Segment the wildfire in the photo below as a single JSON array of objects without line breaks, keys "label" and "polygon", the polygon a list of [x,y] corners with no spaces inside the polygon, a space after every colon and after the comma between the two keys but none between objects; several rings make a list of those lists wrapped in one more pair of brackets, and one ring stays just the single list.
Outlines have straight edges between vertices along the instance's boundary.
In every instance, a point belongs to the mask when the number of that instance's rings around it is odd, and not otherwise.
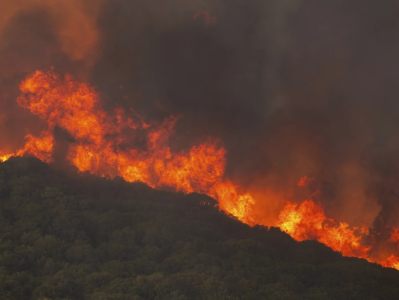
[{"label": "wildfire", "polygon": [[[385,267],[395,268],[399,270],[399,257],[393,254],[388,258],[382,261],[376,261],[369,256],[372,245],[363,243],[361,238],[369,236],[369,229],[365,226],[355,227],[351,229],[347,223],[341,222],[337,226],[333,220],[326,217],[322,206],[310,200],[306,200],[299,205],[295,203],[287,202],[280,213],[278,226],[296,240],[301,241],[310,239],[314,239],[322,243],[345,256],[363,258],[371,262],[375,262]],[[399,228],[393,228],[391,238],[387,241],[394,243],[399,241]]]},{"label": "wildfire", "polygon": [[[178,191],[186,193],[197,192],[206,194],[217,199],[221,208],[244,222],[251,223],[249,212],[254,201],[249,194],[240,195],[235,185],[223,179],[225,167],[225,148],[218,146],[219,142],[215,140],[210,140],[198,146],[193,146],[188,153],[173,153],[168,146],[169,137],[174,133],[174,126],[178,118],[173,116],[167,119],[160,125],[147,125],[137,113],[128,117],[123,109],[117,109],[111,114],[107,113],[102,109],[98,95],[94,89],[86,84],[78,82],[68,74],[63,79],[51,70],[46,71],[36,71],[20,84],[21,95],[17,100],[18,104],[47,122],[48,127],[38,138],[28,134],[25,147],[12,154],[4,154],[0,155],[2,162],[13,156],[32,155],[46,162],[51,162],[54,140],[52,133],[56,125],[61,127],[73,137],[74,141],[69,147],[67,158],[81,173],[85,171],[107,177],[121,176],[128,182],[140,181],[154,188],[171,187]],[[147,143],[144,149],[122,146],[126,138],[125,129],[138,129],[145,130],[147,134]]]},{"label": "wildfire", "polygon": [[393,243],[398,242],[399,244],[399,228],[394,228],[392,231],[390,239],[389,238],[388,242],[392,242]]},{"label": "wildfire", "polygon": [[350,256],[362,258],[367,258],[371,246],[366,246],[361,244],[361,236],[356,236],[355,231],[362,233],[367,233],[366,228],[358,228],[350,229],[348,224],[344,222],[335,225],[334,221],[327,218],[321,205],[317,204],[310,200],[306,200],[298,206],[297,204],[288,202],[279,215],[279,227],[298,241],[310,239],[315,239],[326,245],[336,251],[340,252],[345,256]]},{"label": "wildfire", "polygon": [[399,270],[399,257],[396,256],[392,254],[390,257],[385,260],[379,263],[385,267],[394,268],[398,270]]},{"label": "wildfire", "polygon": [[27,141],[24,148],[18,150],[14,153],[9,154],[5,154],[0,151],[0,161],[3,162],[14,156],[22,156],[26,154],[32,155],[45,162],[48,163],[52,162],[53,138],[53,136],[49,132],[43,131],[40,137],[35,137],[29,134],[25,137]]},{"label": "wildfire", "polygon": [[12,154],[8,154],[6,155],[1,152],[0,153],[0,162],[4,162],[8,160],[9,158],[13,156]]},{"label": "wildfire", "polygon": [[[380,263],[382,266],[387,267],[394,268],[399,270],[399,257],[393,254],[390,257]],[[393,228],[392,230],[390,240],[389,238],[388,242],[393,243],[397,243],[399,250],[399,228]]]},{"label": "wildfire", "polygon": [[[25,147],[9,154],[0,152],[0,163],[14,156],[32,155],[47,163],[51,162],[55,143],[53,133],[56,126],[68,132],[73,139],[67,150],[67,160],[80,171],[111,178],[119,175],[129,182],[141,181],[154,188],[169,188],[186,193],[196,192],[206,194],[216,199],[221,209],[250,225],[256,225],[252,211],[255,201],[251,195],[224,177],[226,162],[226,152],[218,140],[210,139],[199,145],[193,146],[189,151],[173,152],[168,145],[169,137],[174,134],[174,126],[180,117],[172,116],[166,119],[160,124],[148,124],[136,113],[127,113],[121,109],[116,109],[110,113],[103,110],[96,90],[85,83],[78,82],[69,75],[62,77],[50,70],[37,71],[26,78],[20,85],[21,94],[17,100],[18,104],[46,122],[47,127],[39,136],[27,135]],[[369,232],[365,226],[351,228],[347,223],[335,221],[326,217],[323,207],[312,200],[307,200],[299,204],[287,201],[279,215],[278,226],[298,241],[314,239],[347,256],[363,258],[372,261],[369,255],[372,245],[366,243]],[[146,133],[146,143],[144,147],[137,147],[128,142],[127,137],[132,130],[140,130]],[[399,258],[393,254],[388,259],[377,262],[383,266],[399,269]],[[393,228],[392,234],[388,242],[395,243],[399,242],[399,229]],[[307,186],[316,179],[305,176],[299,180],[298,186]],[[317,198],[320,192],[316,191],[310,197]]]}]

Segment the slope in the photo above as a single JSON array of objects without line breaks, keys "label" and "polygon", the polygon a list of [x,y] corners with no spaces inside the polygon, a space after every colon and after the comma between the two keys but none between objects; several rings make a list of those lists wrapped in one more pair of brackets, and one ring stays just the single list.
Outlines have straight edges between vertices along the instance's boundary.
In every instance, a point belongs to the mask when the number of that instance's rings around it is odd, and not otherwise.
[{"label": "slope", "polygon": [[345,258],[323,245],[313,241],[297,242],[277,228],[250,227],[220,212],[214,200],[204,195],[196,194],[186,195],[154,190],[140,183],[130,184],[120,179],[109,180],[86,174],[77,175],[74,170],[62,171],[56,170],[34,158],[13,158],[0,165],[0,299],[87,299],[91,300],[194,299],[290,299],[397,299],[399,292],[399,271],[387,269],[360,259]]}]

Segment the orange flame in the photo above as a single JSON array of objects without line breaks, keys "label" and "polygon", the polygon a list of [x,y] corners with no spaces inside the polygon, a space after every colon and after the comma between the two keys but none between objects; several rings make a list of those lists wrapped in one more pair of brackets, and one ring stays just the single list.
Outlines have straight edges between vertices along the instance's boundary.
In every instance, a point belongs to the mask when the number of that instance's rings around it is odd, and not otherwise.
[{"label": "orange flame", "polygon": [[[341,222],[336,226],[334,220],[329,219],[325,216],[324,211],[322,206],[310,200],[306,200],[299,205],[295,203],[287,202],[279,215],[279,221],[278,226],[285,232],[292,236],[295,240],[300,241],[314,239],[322,243],[345,256],[363,258],[371,262],[375,262],[385,267],[395,268],[399,270],[399,258],[393,254],[388,258],[382,261],[377,261],[369,256],[372,245],[362,243],[362,237],[369,237],[369,229],[365,226],[355,227],[351,229],[346,222]],[[389,242],[399,242],[399,228],[394,228]]]},{"label": "orange flame", "polygon": [[[210,140],[198,146],[193,146],[189,152],[172,153],[168,145],[169,138],[174,132],[174,126],[178,118],[173,116],[167,119],[159,126],[151,126],[145,123],[140,116],[128,117],[122,109],[116,109],[113,114],[108,114],[102,109],[96,91],[85,83],[76,82],[69,74],[62,78],[52,71],[37,71],[31,75],[20,85],[21,95],[17,100],[18,104],[47,122],[49,128],[38,138],[28,135],[25,147],[13,154],[1,155],[1,160],[5,161],[12,156],[32,155],[46,162],[51,162],[54,141],[52,133],[56,125],[66,130],[76,141],[69,146],[67,158],[81,173],[85,171],[107,177],[121,176],[128,182],[140,181],[154,188],[170,187],[185,193],[197,192],[206,194],[215,198],[219,201],[221,208],[245,222],[250,222],[249,212],[254,201],[249,194],[240,195],[237,191],[237,187],[230,182],[223,179],[225,167],[225,148],[217,146],[218,141]],[[127,148],[121,145],[126,139],[124,132],[127,129],[136,129],[147,130],[147,143],[145,149],[131,147]]]},{"label": "orange flame", "polygon": [[390,257],[383,261],[382,261],[378,263],[385,267],[394,268],[398,270],[399,270],[399,257],[396,256],[392,254]]},{"label": "orange flame", "polygon": [[44,131],[39,138],[29,134],[26,137],[27,141],[24,148],[18,150],[14,153],[10,154],[5,154],[0,151],[0,162],[3,162],[14,156],[22,156],[26,154],[34,156],[43,161],[49,163],[53,161],[52,157],[53,145],[53,137],[51,133]]},{"label": "orange flame", "polygon": [[[47,163],[51,162],[55,141],[52,133],[56,126],[61,127],[73,137],[74,142],[70,143],[67,153],[67,160],[81,171],[111,178],[119,175],[129,182],[141,181],[154,188],[162,189],[167,187],[186,193],[196,192],[206,194],[216,199],[221,209],[250,225],[256,225],[252,209],[256,202],[249,193],[241,192],[239,186],[224,178],[226,162],[226,150],[218,145],[219,141],[210,139],[202,144],[193,147],[188,151],[172,152],[168,144],[169,137],[174,133],[174,126],[179,117],[171,116],[159,125],[145,123],[142,118],[134,112],[128,116],[124,110],[118,108],[109,114],[103,110],[96,90],[85,83],[76,82],[69,74],[62,78],[52,71],[36,71],[20,84],[21,96],[16,100],[20,106],[27,109],[45,121],[48,126],[39,137],[27,135],[25,146],[14,153],[8,154],[0,152],[0,163],[14,156],[32,155]],[[298,241],[315,239],[346,256],[358,257],[373,261],[369,256],[371,245],[363,244],[363,237],[370,235],[366,226],[350,228],[346,222],[340,222],[338,226],[333,220],[326,217],[323,207],[310,199],[298,204],[287,201],[279,216],[278,226]],[[127,139],[127,131],[140,130],[146,132],[146,146],[141,148],[126,145]],[[399,258],[393,254],[388,259],[377,262],[383,266],[399,269]],[[389,242],[399,242],[399,229],[394,228]],[[306,177],[299,179],[298,186],[306,186],[315,179]],[[316,191],[312,197],[316,198],[320,192]]]},{"label": "orange flame", "polygon": [[[362,258],[367,258],[370,246],[361,245],[361,236],[356,236],[355,233],[359,228],[350,229],[348,224],[344,222],[334,226],[328,223],[335,223],[325,216],[322,206],[310,200],[306,200],[298,206],[297,204],[288,202],[280,213],[279,218],[279,227],[298,241],[310,239],[315,239],[336,251],[340,252],[345,256],[350,256]],[[365,228],[360,228],[361,232],[365,232]]]},{"label": "orange flame", "polygon": [[393,243],[398,242],[399,244],[399,228],[393,228],[390,239],[389,238],[388,242],[392,242]]}]

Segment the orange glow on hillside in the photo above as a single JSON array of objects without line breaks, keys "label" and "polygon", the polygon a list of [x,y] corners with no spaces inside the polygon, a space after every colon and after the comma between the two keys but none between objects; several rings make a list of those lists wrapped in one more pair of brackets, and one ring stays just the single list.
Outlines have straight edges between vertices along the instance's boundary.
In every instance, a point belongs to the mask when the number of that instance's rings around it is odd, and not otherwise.
[{"label": "orange glow on hillside", "polygon": [[[37,71],[31,75],[20,85],[21,95],[17,100],[18,104],[47,122],[49,128],[39,137],[27,135],[27,142],[24,148],[12,154],[2,154],[1,158],[3,162],[12,156],[32,155],[46,162],[52,162],[53,140],[52,132],[56,125],[68,132],[73,138],[75,142],[70,144],[67,157],[70,162],[81,172],[87,171],[91,173],[110,178],[120,176],[129,182],[141,181],[154,188],[170,187],[185,193],[197,192],[206,194],[218,200],[221,208],[244,222],[250,223],[249,212],[254,201],[249,194],[240,195],[237,191],[237,187],[229,181],[223,179],[225,167],[225,148],[218,146],[219,142],[211,139],[200,145],[194,146],[187,152],[173,153],[168,146],[169,137],[174,133],[174,126],[178,118],[172,116],[159,125],[148,125],[138,115],[129,116],[121,109],[117,109],[112,113],[107,113],[102,109],[96,90],[84,83],[77,82],[69,74],[62,78],[52,71]],[[146,131],[147,145],[143,148],[120,146],[126,139],[124,131],[128,129],[133,130],[139,129]]]},{"label": "orange glow on hillside", "polygon": [[0,150],[0,161],[3,162],[14,156],[22,156],[27,154],[36,157],[44,162],[49,163],[53,161],[52,157],[53,145],[53,137],[51,133],[44,131],[39,138],[29,134],[26,137],[26,142],[24,148],[18,150],[14,153],[9,154],[5,154]]},{"label": "orange glow on hillside", "polygon": [[[393,254],[388,258],[382,261],[376,261],[369,256],[372,245],[362,243],[362,238],[369,236],[369,229],[365,226],[350,228],[346,222],[340,222],[338,226],[334,221],[326,217],[322,206],[310,200],[306,200],[299,205],[295,203],[287,202],[280,213],[278,226],[285,232],[298,241],[313,239],[322,243],[345,256],[364,258],[371,262],[375,262],[385,267],[395,268],[399,270],[399,258]],[[389,242],[399,242],[399,229],[394,228]]]},{"label": "orange glow on hillside", "polygon": [[279,218],[279,227],[298,241],[310,239],[315,239],[326,245],[336,251],[340,252],[345,256],[350,256],[362,258],[367,258],[371,246],[365,246],[361,244],[361,236],[356,236],[355,231],[362,233],[366,232],[366,228],[358,228],[350,229],[348,224],[343,222],[336,225],[333,220],[329,220],[325,215],[322,206],[310,200],[306,200],[299,205],[292,203],[287,203],[281,212]]},{"label": "orange glow on hillside", "polygon": [[383,261],[378,263],[385,267],[394,268],[398,270],[399,270],[399,257],[396,256],[392,254],[390,257]]},{"label": "orange glow on hillside", "polygon": [[[256,224],[254,210],[255,200],[245,189],[225,178],[226,158],[226,151],[221,145],[220,141],[210,138],[201,144],[193,146],[187,151],[173,152],[169,146],[169,139],[174,133],[174,126],[180,117],[172,116],[164,120],[161,124],[145,123],[142,117],[133,112],[129,114],[120,108],[108,113],[103,109],[97,91],[86,83],[78,82],[69,75],[62,77],[51,71],[37,71],[26,78],[20,85],[21,94],[17,100],[18,104],[46,122],[47,127],[39,136],[27,135],[25,146],[13,153],[4,153],[0,151],[0,161],[3,162],[14,156],[30,155],[48,163],[53,161],[53,152],[56,141],[52,133],[57,125],[73,137],[67,150],[67,160],[81,172],[87,172],[109,178],[121,176],[128,182],[140,181],[154,188],[160,189],[169,188],[185,193],[203,193],[217,200],[221,209],[243,222],[252,226]],[[366,243],[369,233],[368,227],[363,226],[351,228],[346,222],[337,222],[326,217],[323,207],[312,200],[306,200],[299,204],[287,201],[279,214],[278,227],[298,241],[314,239],[347,256],[363,258],[373,262],[370,256],[372,245]],[[145,133],[145,145],[135,146],[127,137],[134,130],[139,130]],[[389,258],[378,262],[383,266],[399,269],[399,258],[393,253]],[[316,179],[305,176],[300,179],[297,185],[301,187],[307,186]],[[389,243],[399,243],[399,229],[393,229]],[[310,196],[317,198],[320,192],[316,191]]]}]

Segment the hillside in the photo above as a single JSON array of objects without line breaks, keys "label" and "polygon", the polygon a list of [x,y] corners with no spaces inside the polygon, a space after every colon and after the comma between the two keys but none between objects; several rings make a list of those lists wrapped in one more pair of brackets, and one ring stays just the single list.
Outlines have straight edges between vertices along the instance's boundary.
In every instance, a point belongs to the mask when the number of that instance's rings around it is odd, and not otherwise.
[{"label": "hillside", "polygon": [[108,180],[89,175],[57,171],[33,158],[14,158],[0,165],[0,299],[86,299],[90,300],[195,299],[266,299],[271,300],[322,299],[399,299],[399,271],[386,269],[359,259],[345,258],[323,245],[312,241],[298,243],[277,228],[250,227],[225,215],[217,209],[215,201],[207,196],[196,194],[186,195],[154,190],[142,184],[129,184],[120,179]]}]

